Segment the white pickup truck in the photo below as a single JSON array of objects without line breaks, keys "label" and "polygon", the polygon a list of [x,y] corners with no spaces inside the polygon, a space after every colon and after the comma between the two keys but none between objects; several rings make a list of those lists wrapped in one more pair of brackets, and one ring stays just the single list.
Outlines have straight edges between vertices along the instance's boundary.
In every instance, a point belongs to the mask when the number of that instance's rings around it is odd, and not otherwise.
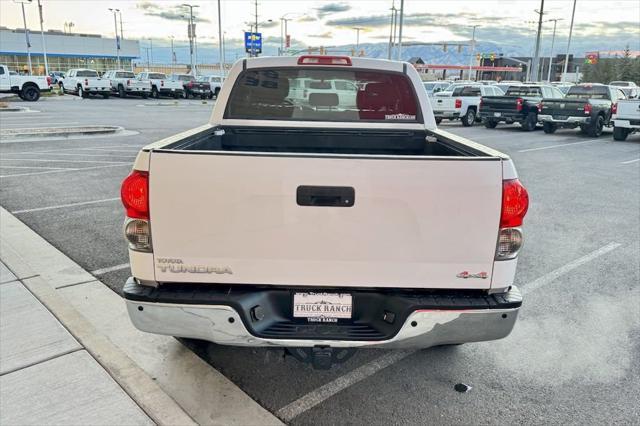
[{"label": "white pickup truck", "polygon": [[136,78],[133,72],[121,70],[110,70],[103,73],[103,78],[108,79],[110,83],[111,90],[113,94],[117,94],[120,98],[124,98],[130,95],[142,96],[145,100],[151,92],[151,82],[146,79]]},{"label": "white pickup truck", "polygon": [[0,93],[15,93],[23,100],[31,102],[36,101],[40,98],[41,92],[51,90],[51,79],[47,76],[29,76],[11,75],[9,68],[6,65],[0,64]]},{"label": "white pickup truck", "polygon": [[88,69],[72,69],[67,72],[62,85],[62,89],[64,93],[75,94],[83,98],[87,98],[91,95],[98,94],[102,95],[105,99],[109,98],[111,91],[111,84],[109,79],[101,78],[96,70]]},{"label": "white pickup truck", "polygon": [[[283,347],[317,368],[329,368],[359,347],[416,348],[499,339],[511,333],[523,298],[514,283],[518,253],[523,242],[522,223],[528,207],[528,193],[519,181],[512,160],[504,154],[438,128],[417,71],[408,63],[336,56],[243,58],[232,67],[208,124],[150,144],[139,152],[130,175],[122,182],[121,195],[126,214],[124,233],[128,242],[132,277],[127,280],[123,291],[132,324],[146,332],[206,340],[226,345]],[[358,89],[355,106],[341,105],[336,93],[314,93],[304,106],[289,101],[291,87],[309,78],[322,81],[349,81]]]},{"label": "white pickup truck", "polygon": [[136,77],[141,80],[148,80],[151,85],[151,97],[156,98],[160,98],[160,96],[171,96],[175,98],[183,97],[183,91],[184,91],[182,82],[169,79],[167,75],[163,73],[145,71],[138,74]]},{"label": "white pickup truck", "polygon": [[437,96],[429,97],[437,124],[444,119],[455,120],[460,119],[464,127],[473,126],[477,120],[480,105],[482,96],[501,96],[505,94],[500,88],[489,85],[476,84],[457,86],[453,89],[451,96]]},{"label": "white pickup truck", "polygon": [[640,100],[634,99],[622,100],[622,99],[612,106],[612,119],[614,126],[613,136],[616,141],[625,141],[627,137],[630,134],[640,131]]}]

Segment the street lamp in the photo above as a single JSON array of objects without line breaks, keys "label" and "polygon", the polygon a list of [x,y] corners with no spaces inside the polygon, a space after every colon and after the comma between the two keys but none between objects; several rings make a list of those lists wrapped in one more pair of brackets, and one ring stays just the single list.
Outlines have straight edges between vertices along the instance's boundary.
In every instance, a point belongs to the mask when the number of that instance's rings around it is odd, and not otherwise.
[{"label": "street lamp", "polygon": [[570,47],[571,43],[572,33],[574,23],[574,19],[576,7],[577,0],[574,0],[573,9],[571,18],[570,29],[567,45],[567,47],[564,64],[563,72],[561,77],[561,81],[565,81],[566,75],[568,67]]},{"label": "street lamp", "polygon": [[154,63],[153,54],[153,45],[152,38],[148,38],[148,39],[150,43],[150,49],[151,63]]},{"label": "street lamp", "polygon": [[552,39],[550,55],[548,70],[547,81],[551,83],[551,71],[553,58],[553,54],[555,38],[557,21],[562,20],[564,19],[562,18],[558,18],[554,19],[550,19],[549,21],[553,21],[554,23]]},{"label": "street lamp", "polygon": [[115,34],[116,45],[117,63],[118,69],[122,68],[121,67],[120,54],[119,55],[120,49],[120,43],[118,34],[118,30],[117,19],[116,15],[119,11],[119,9],[108,8],[110,9],[107,9],[113,13],[114,20]]},{"label": "street lamp", "polygon": [[[299,15],[296,13],[287,13],[278,19],[280,19],[281,44],[280,42],[280,54],[281,56],[284,51],[285,45],[285,41],[288,35],[288,31],[287,26],[288,21],[292,20],[292,18],[285,18],[288,16],[294,14]],[[284,24],[284,34],[283,31],[283,22]]]},{"label": "street lamp", "polygon": [[180,6],[189,8],[189,22],[188,33],[190,48],[190,54],[191,74],[195,76],[196,74],[196,66],[194,63],[194,48],[195,30],[193,22],[193,9],[200,6],[197,5],[183,4]]},{"label": "street lamp", "polygon": [[44,59],[45,69],[45,75],[49,75],[48,62],[46,49],[46,45],[44,36],[43,23],[43,19],[42,6],[40,0],[38,0],[39,20],[40,20],[41,34],[42,46]]},{"label": "street lamp", "polygon": [[175,37],[173,35],[169,36],[169,37],[171,45],[171,55],[172,59],[171,60],[172,64],[176,65],[176,58],[174,48],[174,39]]},{"label": "street lamp", "polygon": [[[471,48],[471,55],[469,63],[469,79],[471,80],[472,67],[473,61],[475,54],[475,36],[476,28],[481,26],[479,25],[473,25]],[[477,79],[477,74],[476,76],[474,72],[474,80]]]},{"label": "street lamp", "polygon": [[31,3],[32,0],[14,0],[15,3],[20,3],[21,5],[24,25],[25,37],[27,52],[28,59],[29,75],[33,74],[32,73],[32,66],[30,49],[31,45],[30,44],[29,35],[26,22],[26,17],[24,5],[26,3]]},{"label": "street lamp", "polygon": [[361,30],[365,30],[364,29],[363,27],[353,27],[352,29],[356,30],[356,56],[359,49],[359,35]]}]

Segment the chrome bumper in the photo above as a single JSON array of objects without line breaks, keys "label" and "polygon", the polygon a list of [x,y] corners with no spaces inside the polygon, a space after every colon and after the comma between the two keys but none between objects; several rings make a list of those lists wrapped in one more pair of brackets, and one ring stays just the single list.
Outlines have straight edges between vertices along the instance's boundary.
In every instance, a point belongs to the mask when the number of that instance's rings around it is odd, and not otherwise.
[{"label": "chrome bumper", "polygon": [[548,115],[538,114],[538,121],[541,122],[563,123],[578,124],[586,124],[590,122],[590,117],[569,117],[565,120],[560,120],[554,119],[552,115]]},{"label": "chrome bumper", "polygon": [[[202,305],[146,302],[126,300],[128,313],[134,326],[142,331],[158,334],[206,340],[219,344],[236,346],[301,347],[323,346],[340,347],[424,348],[446,344],[496,340],[507,336],[513,328],[520,308],[503,309],[426,310],[417,310],[409,315],[397,334],[392,339],[373,341],[283,339],[262,338],[252,335],[245,326],[239,313],[228,305]],[[516,286],[503,296],[512,301],[521,301],[522,297]]]},{"label": "chrome bumper", "polygon": [[435,118],[446,118],[448,119],[457,118],[461,117],[459,112],[447,111],[435,111],[434,109],[433,113]]}]

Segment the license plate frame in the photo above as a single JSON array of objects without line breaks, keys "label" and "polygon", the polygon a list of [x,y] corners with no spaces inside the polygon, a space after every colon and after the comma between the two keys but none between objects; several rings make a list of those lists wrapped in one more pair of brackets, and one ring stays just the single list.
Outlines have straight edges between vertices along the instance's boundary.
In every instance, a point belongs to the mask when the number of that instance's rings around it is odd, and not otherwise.
[{"label": "license plate frame", "polygon": [[555,117],[556,120],[560,120],[563,121],[568,119],[568,116],[564,116],[560,115]]},{"label": "license plate frame", "polygon": [[502,113],[501,115],[501,112],[494,112],[494,117],[501,117]]},{"label": "license plate frame", "polygon": [[305,319],[309,322],[336,322],[339,320],[348,320],[352,319],[353,307],[353,297],[351,293],[345,293],[314,291],[295,291],[292,296],[292,314],[294,319],[304,320]]}]

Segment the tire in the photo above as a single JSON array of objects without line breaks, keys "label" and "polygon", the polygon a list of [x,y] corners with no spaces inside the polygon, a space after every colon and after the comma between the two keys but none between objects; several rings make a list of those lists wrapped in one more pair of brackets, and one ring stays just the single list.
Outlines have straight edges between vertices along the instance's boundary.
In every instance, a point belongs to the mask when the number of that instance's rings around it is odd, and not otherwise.
[{"label": "tire", "polygon": [[153,86],[151,92],[151,97],[154,98],[158,99],[160,96],[159,97],[159,92],[156,86]]},{"label": "tire", "polygon": [[60,89],[62,92],[62,94],[65,94],[65,91],[64,84],[60,83]]},{"label": "tire", "polygon": [[203,93],[200,97],[200,99],[204,100],[205,98],[206,100],[206,97]]},{"label": "tire", "polygon": [[142,96],[143,99],[148,99],[148,95],[147,93],[143,93]]},{"label": "tire", "polygon": [[80,84],[78,87],[78,96],[85,99],[88,98],[89,94],[85,91],[84,90]]},{"label": "tire", "polygon": [[557,124],[549,122],[545,122],[544,121],[543,126],[544,133],[549,134],[553,134],[557,129]]},{"label": "tire", "polygon": [[213,92],[210,92],[207,97],[209,98],[207,99],[213,99],[214,95]]},{"label": "tire", "polygon": [[437,117],[436,119],[435,117],[435,120],[436,124],[440,124],[442,122],[442,118]]},{"label": "tire", "polygon": [[216,88],[215,91],[214,96],[217,100],[220,90],[220,88]]},{"label": "tire", "polygon": [[125,93],[124,87],[120,85],[119,87],[118,85],[118,94],[120,98],[126,98],[127,96],[126,91]]},{"label": "tire", "polygon": [[184,99],[189,99],[189,93],[185,90],[183,93]]},{"label": "tire", "polygon": [[461,120],[464,127],[469,127],[474,125],[476,118],[476,112],[473,108],[469,108],[466,113],[462,118]]},{"label": "tire", "polygon": [[102,95],[103,99],[109,99],[110,95],[106,93],[103,93]]},{"label": "tire", "polygon": [[179,99],[181,96],[181,94],[179,93],[174,93],[173,95],[174,99]]},{"label": "tire", "polygon": [[614,127],[613,132],[613,136],[614,140],[619,141],[625,141],[629,133],[629,130],[625,128],[618,127]]},{"label": "tire", "polygon": [[487,119],[484,122],[484,126],[489,129],[492,129],[497,127],[498,123],[498,121]]},{"label": "tire", "polygon": [[590,137],[597,137],[601,136],[604,126],[604,117],[600,115],[598,115],[595,121],[593,121],[589,127],[587,129],[587,135]]},{"label": "tire", "polygon": [[38,87],[31,84],[30,84],[23,87],[21,93],[21,98],[25,101],[29,102],[33,102],[37,101],[40,97],[40,91]]},{"label": "tire", "polygon": [[533,131],[535,130],[537,123],[537,115],[534,111],[530,111],[527,115],[525,119],[521,124],[523,130],[528,132]]}]

